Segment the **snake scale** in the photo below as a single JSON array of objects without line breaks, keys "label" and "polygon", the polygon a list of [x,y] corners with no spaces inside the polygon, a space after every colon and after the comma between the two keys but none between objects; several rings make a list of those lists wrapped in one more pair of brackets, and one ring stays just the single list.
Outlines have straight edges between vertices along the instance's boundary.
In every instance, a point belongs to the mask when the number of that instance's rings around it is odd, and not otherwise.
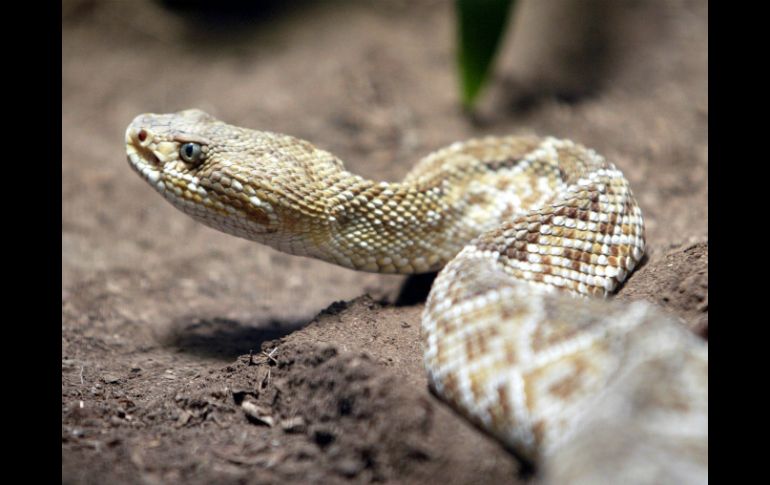
[{"label": "snake scale", "polygon": [[295,137],[228,125],[197,109],[170,114],[137,115],[125,132],[129,164],[175,207],[210,227],[296,255],[312,257],[356,270],[404,274],[440,271],[427,300],[421,325],[425,364],[433,390],[461,414],[497,438],[522,459],[538,464],[540,478],[551,483],[707,483],[708,477],[708,345],[654,306],[643,302],[626,303],[604,299],[624,281],[643,257],[645,247],[643,217],[622,172],[594,151],[567,140],[532,137],[489,137],[452,144],[423,158],[400,183],[376,182],[347,172],[337,157]]}]

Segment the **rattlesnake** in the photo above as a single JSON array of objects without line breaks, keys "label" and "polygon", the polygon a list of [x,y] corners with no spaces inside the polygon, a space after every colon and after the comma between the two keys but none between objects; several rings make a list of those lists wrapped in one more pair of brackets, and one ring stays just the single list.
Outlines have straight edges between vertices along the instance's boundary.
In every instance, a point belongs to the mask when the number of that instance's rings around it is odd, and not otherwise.
[{"label": "rattlesnake", "polygon": [[557,483],[703,483],[707,481],[708,345],[655,307],[642,302],[627,304],[601,298],[613,292],[643,258],[645,241],[642,214],[622,173],[597,153],[571,141],[526,136],[476,139],[454,144],[427,156],[399,183],[375,182],[347,172],[338,157],[291,136],[234,127],[196,109],[173,114],[137,116],[125,131],[129,164],[173,205],[207,226],[297,255],[313,257],[357,270],[392,273],[425,273],[439,270],[422,317],[423,356],[433,390],[463,415],[499,439],[522,459],[541,465],[541,478]]}]

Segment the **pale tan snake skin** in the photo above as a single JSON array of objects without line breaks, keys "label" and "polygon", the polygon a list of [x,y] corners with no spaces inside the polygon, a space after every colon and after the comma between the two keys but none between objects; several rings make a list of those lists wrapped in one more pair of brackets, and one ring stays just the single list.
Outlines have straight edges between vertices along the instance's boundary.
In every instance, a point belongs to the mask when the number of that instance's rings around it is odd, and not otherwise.
[{"label": "pale tan snake skin", "polygon": [[125,131],[129,164],[173,205],[208,226],[297,255],[313,257],[353,269],[378,272],[419,273],[439,270],[421,319],[425,363],[433,389],[463,415],[492,434],[521,457],[539,465],[538,478],[554,483],[706,483],[708,479],[708,345],[650,304],[605,300],[639,263],[645,251],[643,216],[622,173],[592,150],[566,140],[531,137],[484,138],[457,143],[426,156],[400,183],[375,182],[347,172],[338,158],[296,137],[230,126],[196,109],[173,114],[137,116]]}]

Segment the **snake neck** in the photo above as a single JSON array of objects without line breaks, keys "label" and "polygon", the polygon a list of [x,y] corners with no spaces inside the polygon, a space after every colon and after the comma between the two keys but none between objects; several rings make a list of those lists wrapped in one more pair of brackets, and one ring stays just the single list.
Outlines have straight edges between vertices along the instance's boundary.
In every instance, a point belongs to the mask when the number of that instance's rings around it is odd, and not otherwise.
[{"label": "snake neck", "polygon": [[457,224],[457,209],[446,196],[449,181],[434,183],[423,181],[401,182],[377,182],[343,171],[334,184],[323,191],[327,201],[327,230],[318,246],[324,248],[324,259],[353,269],[374,272],[410,274],[436,271],[445,265],[477,232],[468,230]]}]

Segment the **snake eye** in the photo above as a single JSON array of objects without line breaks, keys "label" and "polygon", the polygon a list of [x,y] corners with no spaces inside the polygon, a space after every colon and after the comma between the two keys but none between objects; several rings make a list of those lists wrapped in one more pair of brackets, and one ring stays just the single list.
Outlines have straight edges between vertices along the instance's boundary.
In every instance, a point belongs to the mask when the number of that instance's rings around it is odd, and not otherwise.
[{"label": "snake eye", "polygon": [[203,157],[203,153],[200,144],[196,143],[189,142],[183,144],[180,148],[180,156],[183,161],[194,166],[198,164],[202,161]]}]

